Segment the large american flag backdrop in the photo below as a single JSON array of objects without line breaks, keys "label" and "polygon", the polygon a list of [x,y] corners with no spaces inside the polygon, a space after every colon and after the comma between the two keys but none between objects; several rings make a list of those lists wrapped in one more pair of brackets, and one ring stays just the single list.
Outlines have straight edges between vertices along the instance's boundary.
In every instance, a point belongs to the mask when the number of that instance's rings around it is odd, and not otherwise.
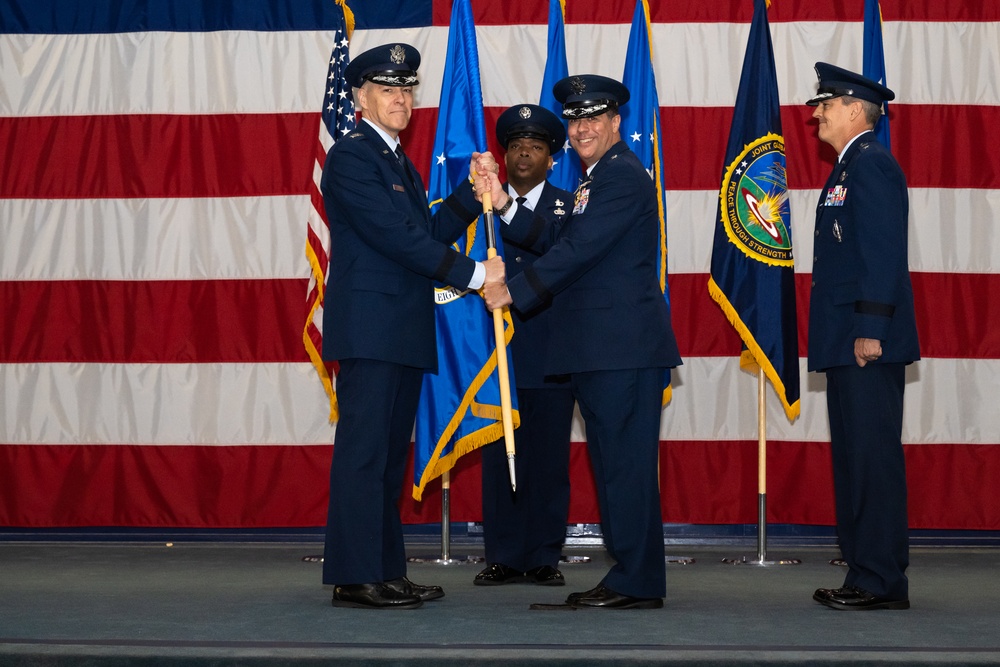
[{"label": "large american flag backdrop", "polygon": [[[306,226],[315,198],[316,145],[336,7],[332,0],[248,0],[238,3],[186,0],[81,3],[73,0],[13,0],[0,12],[0,525],[28,527],[79,526],[293,527],[323,524],[333,435],[327,398],[302,345],[309,268],[304,251]],[[978,0],[882,0],[887,81],[899,96],[891,108],[892,146],[910,180],[910,257],[924,360],[909,368],[904,431],[913,528],[1000,529],[1000,408],[1000,3]],[[683,523],[754,523],[757,509],[756,379],[739,371],[740,340],[706,290],[723,158],[753,6],[752,1],[682,2],[649,1],[668,193],[669,277],[674,324],[686,363],[673,374],[674,391],[660,428],[664,520]],[[770,8],[796,249],[800,350],[805,350],[814,206],[835,156],[818,142],[805,100],[816,90],[812,63],[821,59],[861,71],[863,0],[775,0]],[[768,397],[768,519],[781,523],[832,524],[833,508],[823,377],[804,373],[801,418],[789,425],[772,391]],[[411,42],[424,54],[416,111],[402,142],[428,182],[450,7],[447,0],[348,0],[358,20],[350,52],[393,41]],[[488,125],[510,104],[538,101],[545,58],[547,3],[538,0],[474,1]],[[570,73],[622,74],[634,0],[566,0],[566,41]],[[452,479],[452,520],[479,519],[478,453],[463,458]],[[571,522],[596,522],[597,513],[584,446],[574,447]],[[431,491],[417,504],[405,489],[403,512],[409,522],[438,521],[441,497]]]}]

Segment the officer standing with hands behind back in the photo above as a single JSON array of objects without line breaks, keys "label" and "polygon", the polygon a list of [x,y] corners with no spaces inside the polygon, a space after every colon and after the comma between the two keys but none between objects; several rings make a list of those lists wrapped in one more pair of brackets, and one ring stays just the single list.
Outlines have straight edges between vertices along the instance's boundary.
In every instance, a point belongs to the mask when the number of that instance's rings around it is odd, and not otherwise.
[{"label": "officer standing with hands behind back", "polygon": [[[569,466],[570,438],[574,400],[568,377],[546,377],[543,368],[550,331],[551,312],[546,304],[526,314],[513,309],[514,334],[510,345],[514,368],[520,424],[515,432],[517,492],[511,491],[505,447],[502,442],[491,443],[482,449],[482,503],[485,554],[487,565],[474,579],[474,584],[482,586],[522,583],[541,585],[564,585],[564,579],[558,565],[565,536],[570,494]],[[518,104],[504,111],[497,121],[496,136],[504,148],[508,182],[503,188],[520,206],[533,212],[544,227],[559,226],[569,217],[572,195],[545,180],[555,154],[562,150],[566,135],[563,123],[553,112],[533,104]],[[504,255],[509,279],[519,275],[539,257],[539,252],[504,238]]]},{"label": "officer standing with hands behind back", "polygon": [[816,590],[813,598],[824,605],[841,610],[909,609],[907,576],[908,552],[907,491],[904,455],[901,443],[905,366],[920,358],[908,261],[908,195],[905,177],[891,152],[877,141],[873,128],[882,114],[882,103],[894,99],[894,92],[875,81],[827,63],[815,63],[819,82],[818,94],[806,103],[815,107],[819,139],[837,150],[838,160],[820,196],[816,218],[808,344],[808,369],[826,373],[838,539],[848,571],[842,588]]}]

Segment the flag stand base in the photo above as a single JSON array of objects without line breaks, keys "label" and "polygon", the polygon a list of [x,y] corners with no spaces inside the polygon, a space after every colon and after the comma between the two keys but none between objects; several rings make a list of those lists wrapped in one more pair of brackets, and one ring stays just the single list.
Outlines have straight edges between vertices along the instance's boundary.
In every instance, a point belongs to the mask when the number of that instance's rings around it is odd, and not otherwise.
[{"label": "flag stand base", "polygon": [[406,562],[442,565],[459,565],[480,563],[485,561],[485,557],[466,555],[454,555],[450,553],[450,481],[446,475],[443,480],[442,491],[441,549],[441,554],[437,556],[431,555],[408,557]]},{"label": "flag stand base", "polygon": [[768,560],[761,558],[751,560],[744,556],[742,558],[736,559],[729,559],[723,558],[722,562],[726,564],[739,565],[754,565],[763,567],[767,567],[783,565],[797,565],[802,563],[801,559],[795,559]]},{"label": "flag stand base", "polygon": [[766,542],[766,493],[758,493],[758,529],[757,533],[758,547],[756,558],[752,560],[745,556],[733,559],[723,558],[722,563],[736,565],[754,565],[764,567],[784,565],[797,565],[802,563],[801,559],[788,559],[768,560],[767,555]]},{"label": "flag stand base", "polygon": [[407,562],[412,563],[443,565],[459,565],[472,564],[484,562],[485,558],[469,555],[448,557],[446,553],[438,557],[432,556],[416,556],[407,558]]}]

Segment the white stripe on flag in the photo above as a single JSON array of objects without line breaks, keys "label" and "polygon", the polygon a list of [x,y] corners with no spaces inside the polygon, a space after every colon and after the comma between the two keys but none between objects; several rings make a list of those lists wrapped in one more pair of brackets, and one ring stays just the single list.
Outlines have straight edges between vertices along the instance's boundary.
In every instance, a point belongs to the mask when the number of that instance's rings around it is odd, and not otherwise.
[{"label": "white stripe on flag", "polygon": [[[225,198],[20,200],[0,198],[0,280],[178,280],[201,279],[278,279],[306,277],[308,268],[301,259],[304,221],[308,219],[317,233],[328,234],[306,195],[294,196]],[[1000,265],[1000,232],[993,221],[1000,219],[1000,191],[981,189],[911,188],[910,269],[915,272],[995,273]],[[717,191],[673,191],[667,193],[669,217],[669,273],[708,273],[713,238],[703,232],[719,202]],[[819,193],[815,190],[789,191],[797,273],[812,272],[813,214]]]},{"label": "white stripe on flag", "polygon": [[[100,443],[119,444],[330,444],[334,428],[327,420],[329,406],[323,391],[317,391],[313,367],[306,362],[238,364],[0,364],[0,415],[0,442],[15,444]],[[964,359],[925,359],[907,369],[903,440],[909,444],[997,444],[1000,431],[1000,411],[995,410],[994,399],[1000,392],[1000,360]],[[662,440],[756,440],[756,380],[729,357],[689,357],[673,374],[673,400],[664,413],[660,432]],[[800,361],[802,381],[802,418],[789,425],[773,392],[768,389],[768,439],[774,441],[829,441],[822,374],[806,373],[804,359]],[[585,440],[582,424],[577,419],[572,439]]]},{"label": "white stripe on flag", "polygon": [[309,268],[302,259],[305,223],[312,209],[308,195],[263,197],[143,199],[72,199],[66,200],[0,199],[0,280],[164,280],[305,278]]},{"label": "white stripe on flag", "polygon": [[324,79],[333,36],[333,31],[222,31],[214,32],[156,32],[104,34],[0,35],[0,78],[6,88],[0,98],[0,116],[93,115],[135,113],[205,114],[228,113],[318,112],[323,99],[318,83]]},{"label": "white stripe on flag", "polygon": [[[253,32],[221,31],[205,33],[135,33],[84,35],[0,35],[0,77],[6,88],[0,99],[0,116],[172,113],[176,114],[315,112],[323,101],[316,83],[326,75],[332,31]],[[884,24],[887,70],[900,104],[1000,104],[1000,77],[982,74],[996,71],[1000,39],[1000,22],[888,22]],[[735,99],[741,62],[749,24],[721,23],[653,24],[658,97],[662,106],[731,107]],[[785,22],[771,24],[780,96],[784,105],[800,104],[814,94],[816,81],[811,65],[821,59],[861,71],[862,22],[851,22]],[[546,25],[478,27],[485,106],[503,107],[538,99],[546,47]],[[447,36],[447,26],[404,29],[357,30],[351,42],[352,55],[379,44],[403,40],[422,51],[417,107],[435,107],[439,99]],[[565,31],[570,72],[588,72],[618,77],[622,72],[629,25],[568,24]],[[281,58],[261,58],[262,53],[282,54]],[[213,63],[211,68],[193,67],[191,63]]]}]

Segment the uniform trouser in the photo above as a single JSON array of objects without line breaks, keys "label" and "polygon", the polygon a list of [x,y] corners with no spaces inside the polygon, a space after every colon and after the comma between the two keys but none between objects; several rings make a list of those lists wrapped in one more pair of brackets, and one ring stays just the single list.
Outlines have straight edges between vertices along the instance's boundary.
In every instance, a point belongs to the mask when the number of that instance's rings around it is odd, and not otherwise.
[{"label": "uniform trouser", "polygon": [[337,381],[337,393],[340,417],[337,425],[331,469],[330,495],[324,555],[323,580],[325,584],[353,584],[381,582],[404,576],[406,572],[405,548],[398,505],[419,396],[423,373],[420,369],[367,359],[341,360]]},{"label": "uniform trouser", "polygon": [[514,432],[516,449],[515,466],[517,485],[516,494],[511,488],[506,450],[503,440],[486,445],[482,450],[482,501],[485,556],[487,563],[499,563],[520,571],[542,566],[557,567],[565,537],[570,495],[569,466],[570,436],[574,403],[572,391],[567,383],[565,388],[518,389],[517,394],[520,425]]},{"label": "uniform trouser", "polygon": [[665,596],[665,562],[658,476],[659,432],[664,372],[661,368],[572,373],[573,391],[585,421],[589,452],[597,490],[605,547],[615,563],[601,583],[618,593],[635,597],[652,598]]},{"label": "uniform trouser", "polygon": [[894,599],[908,599],[908,582],[905,573],[908,563],[907,492],[904,455],[901,441],[905,364],[897,363],[838,367],[827,370],[827,400],[829,413],[838,536],[842,554],[849,568],[844,586],[861,588],[879,596]]}]

